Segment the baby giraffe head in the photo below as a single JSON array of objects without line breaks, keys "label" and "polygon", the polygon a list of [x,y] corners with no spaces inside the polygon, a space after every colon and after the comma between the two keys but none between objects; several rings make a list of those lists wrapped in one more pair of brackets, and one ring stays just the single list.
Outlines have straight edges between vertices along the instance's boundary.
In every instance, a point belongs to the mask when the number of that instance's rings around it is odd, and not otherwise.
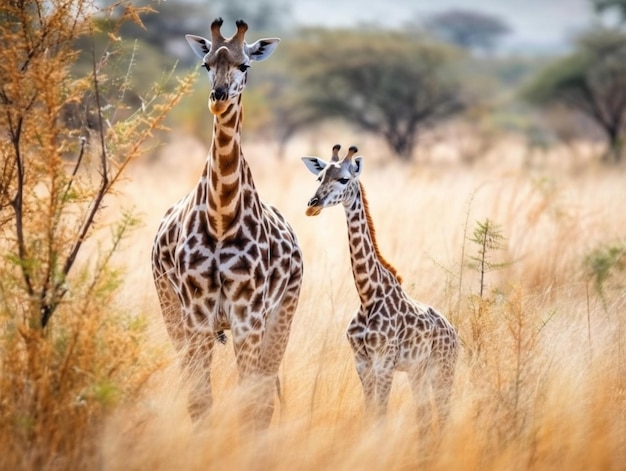
[{"label": "baby giraffe head", "polygon": [[243,40],[249,26],[242,20],[236,21],[237,31],[231,38],[224,38],[220,30],[223,23],[222,18],[218,18],[211,23],[211,40],[198,36],[187,34],[186,38],[192,49],[202,60],[202,66],[207,70],[212,86],[209,98],[209,109],[215,115],[220,115],[228,109],[228,105],[242,93],[247,81],[247,70],[250,66],[251,61],[262,61],[268,58],[277,47],[280,39],[276,38],[261,39],[249,45]]},{"label": "baby giraffe head", "polygon": [[312,216],[318,215],[324,208],[342,203],[346,206],[353,202],[359,185],[358,180],[362,170],[362,156],[353,157],[358,151],[357,147],[351,146],[343,159],[339,158],[340,145],[335,145],[332,150],[332,155],[330,163],[316,157],[302,157],[303,162],[311,172],[318,176],[319,186],[315,194],[308,202],[306,214]]}]

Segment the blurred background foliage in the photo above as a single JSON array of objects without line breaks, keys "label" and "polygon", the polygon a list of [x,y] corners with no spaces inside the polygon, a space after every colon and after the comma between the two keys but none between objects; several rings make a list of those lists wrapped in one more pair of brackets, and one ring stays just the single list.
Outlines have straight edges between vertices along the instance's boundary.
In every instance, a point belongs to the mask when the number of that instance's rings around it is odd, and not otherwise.
[{"label": "blurred background foliage", "polygon": [[[243,1],[221,0],[210,3],[196,0],[136,1],[137,6],[148,6],[154,11],[142,17],[144,28],[132,23],[118,33],[126,39],[136,39],[135,45],[119,63],[127,67],[129,56],[135,65],[131,79],[138,96],[128,95],[127,101],[141,102],[142,86],[176,68],[177,75],[198,68],[198,62],[183,38],[188,33],[208,36],[210,20],[220,15],[225,21],[225,35],[234,32],[234,19],[244,18],[249,24],[248,42],[264,37],[281,37],[283,42],[269,64],[252,67],[244,103],[246,110],[245,137],[277,140],[281,149],[297,134],[315,129],[328,120],[381,137],[393,155],[406,161],[413,158],[424,132],[445,126],[463,126],[482,133],[483,141],[514,135],[525,140],[531,148],[591,141],[602,147],[597,159],[607,163],[622,162],[626,109],[626,0],[589,0],[590,21],[587,29],[572,36],[567,52],[506,52],[499,44],[514,31],[504,17],[470,9],[452,9],[408,18],[402,27],[392,30],[376,24],[358,24],[351,28],[331,29],[305,27],[293,21],[290,3],[282,0]],[[169,127],[208,142],[211,132],[211,118],[206,107],[209,83],[205,72],[199,69],[194,88],[167,120]],[[104,24],[100,34],[77,45],[80,49],[90,50],[89,40],[97,47],[109,39]],[[470,163],[480,156],[473,156],[465,160]],[[602,21],[607,14],[613,21]]]}]

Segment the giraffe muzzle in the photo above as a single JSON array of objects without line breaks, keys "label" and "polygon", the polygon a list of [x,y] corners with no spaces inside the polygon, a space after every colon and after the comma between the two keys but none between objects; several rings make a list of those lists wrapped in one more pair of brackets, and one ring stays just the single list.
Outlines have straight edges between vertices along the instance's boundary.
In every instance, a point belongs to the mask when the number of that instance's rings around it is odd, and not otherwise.
[{"label": "giraffe muzzle", "polygon": [[229,92],[228,87],[224,86],[225,87],[219,87],[211,91],[209,98],[209,108],[211,112],[215,115],[219,115],[225,112],[228,108],[228,104]]},{"label": "giraffe muzzle", "polygon": [[320,199],[317,197],[312,197],[307,204],[307,208],[306,213],[307,216],[314,216],[318,215],[321,211],[322,210],[322,206],[318,204],[320,204]]}]

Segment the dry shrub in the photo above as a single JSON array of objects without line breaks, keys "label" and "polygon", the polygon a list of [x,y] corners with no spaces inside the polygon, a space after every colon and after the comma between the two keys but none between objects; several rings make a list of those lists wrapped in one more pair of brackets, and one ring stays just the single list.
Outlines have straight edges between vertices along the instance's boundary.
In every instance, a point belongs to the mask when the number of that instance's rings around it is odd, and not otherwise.
[{"label": "dry shrub", "polygon": [[[91,469],[97,464],[98,440],[103,418],[119,403],[137,395],[159,360],[146,351],[142,338],[146,321],[125,309],[114,297],[124,275],[111,264],[113,254],[137,221],[131,214],[120,217],[109,227],[110,239],[91,244],[95,231],[104,227],[99,217],[106,197],[115,191],[128,164],[139,157],[166,115],[189,86],[189,76],[168,89],[157,83],[137,110],[130,110],[124,100],[125,83],[107,75],[108,66],[116,56],[117,27],[128,19],[141,23],[138,15],[146,10],[123,0],[108,8],[100,8],[90,0],[49,1],[45,0],[3,1],[0,7],[0,44],[4,53],[0,65],[0,233],[0,294],[0,438],[3,469]],[[85,75],[75,75],[73,67],[79,55],[75,47],[77,39],[96,34],[98,24],[108,29],[111,41],[101,58],[92,56],[92,69]],[[116,94],[104,93],[116,87]]]}]

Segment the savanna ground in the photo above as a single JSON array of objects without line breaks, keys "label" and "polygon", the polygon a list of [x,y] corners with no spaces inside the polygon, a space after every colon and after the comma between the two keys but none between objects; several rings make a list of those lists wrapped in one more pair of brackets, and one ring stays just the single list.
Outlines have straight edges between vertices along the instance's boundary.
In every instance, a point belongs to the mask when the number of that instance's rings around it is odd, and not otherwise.
[{"label": "savanna ground", "polygon": [[[421,152],[422,165],[381,164],[389,156],[378,142],[350,133],[329,132],[308,140],[293,141],[281,162],[272,143],[243,142],[262,198],[278,207],[294,227],[305,255],[305,274],[301,298],[281,370],[284,404],[277,408],[269,431],[249,437],[237,426],[236,373],[231,343],[218,348],[213,368],[215,405],[210,419],[195,428],[189,420],[175,356],[164,329],[150,271],[150,251],[155,230],[164,211],[196,183],[208,146],[183,138],[164,148],[156,163],[138,162],[128,173],[129,179],[107,210],[112,217],[119,208],[134,208],[143,221],[117,255],[126,272],[121,291],[113,302],[146,319],[148,336],[139,344],[158,365],[135,397],[112,410],[97,445],[101,470],[292,469],[444,470],[591,469],[623,469],[626,462],[626,307],[623,247],[626,234],[624,169],[602,168],[585,159],[592,151],[581,150],[575,159],[570,150],[560,149],[536,156],[534,166],[523,165],[527,151],[518,143],[505,141],[472,167],[453,163],[444,147]],[[303,211],[317,184],[298,157],[314,153],[326,159],[335,142],[357,145],[365,159],[362,180],[366,186],[382,253],[398,267],[408,294],[441,310],[458,329],[462,342],[449,421],[437,448],[421,449],[411,394],[402,374],[396,374],[387,419],[376,423],[364,420],[361,388],[344,333],[358,303],[350,269],[343,208],[330,208],[316,218],[307,218]],[[478,220],[495,222],[505,240],[485,254],[491,263],[504,265],[485,274],[485,289],[480,296],[480,274],[472,264],[480,249],[471,239]],[[618,254],[606,262],[607,254]]]}]

